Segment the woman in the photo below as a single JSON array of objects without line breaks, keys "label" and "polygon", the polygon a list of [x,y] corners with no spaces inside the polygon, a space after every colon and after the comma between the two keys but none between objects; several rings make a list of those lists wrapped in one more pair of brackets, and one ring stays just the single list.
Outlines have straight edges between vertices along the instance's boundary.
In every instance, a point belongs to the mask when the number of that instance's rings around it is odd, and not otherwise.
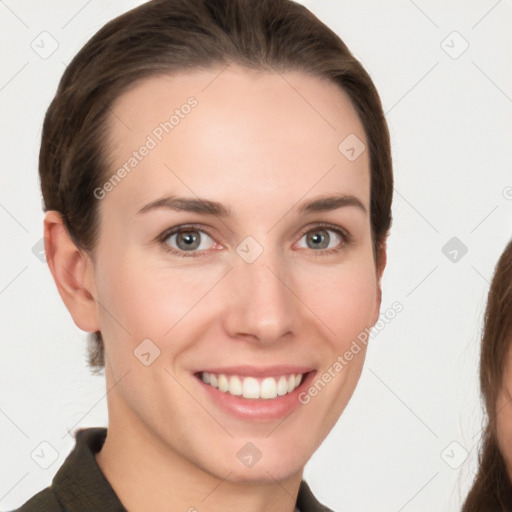
[{"label": "woman", "polygon": [[473,485],[463,507],[463,512],[487,511],[492,512],[503,512],[512,510],[512,488],[511,484],[512,474],[512,370],[511,363],[512,317],[512,240],[503,252],[497,265],[488,296],[481,350],[480,373],[480,383],[487,416],[487,424],[484,431],[478,469]]},{"label": "woman", "polygon": [[389,136],[379,97],[367,73],[338,37],[305,8],[287,0],[163,0],[149,2],[109,22],[80,51],[65,72],[45,119],[40,157],[40,175],[45,207],[45,254],[57,288],[77,327],[92,333],[90,366],[105,369],[109,418],[109,427],[78,430],[76,447],[56,475],[51,486],[35,496],[19,510],[198,510],[299,511],[328,510],[317,501],[302,477],[305,464],[336,423],[354,391],[362,369],[367,344],[356,341],[378,320],[393,188]]}]

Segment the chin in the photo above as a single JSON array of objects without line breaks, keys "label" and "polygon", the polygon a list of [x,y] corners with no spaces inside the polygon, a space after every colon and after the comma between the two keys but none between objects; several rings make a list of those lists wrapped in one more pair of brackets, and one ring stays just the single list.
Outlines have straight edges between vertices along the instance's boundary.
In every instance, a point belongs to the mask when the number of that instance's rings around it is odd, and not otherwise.
[{"label": "chin", "polygon": [[[252,484],[273,483],[287,479],[298,472],[302,472],[307,460],[305,457],[298,458],[297,455],[298,450],[294,450],[295,453],[281,454],[283,455],[276,454],[266,457],[263,453],[260,459],[247,466],[237,458],[233,461],[228,461],[221,467],[214,463],[214,469],[210,466],[213,471],[208,471],[218,478],[234,483]],[[286,455],[288,455],[288,459],[286,461]]]}]

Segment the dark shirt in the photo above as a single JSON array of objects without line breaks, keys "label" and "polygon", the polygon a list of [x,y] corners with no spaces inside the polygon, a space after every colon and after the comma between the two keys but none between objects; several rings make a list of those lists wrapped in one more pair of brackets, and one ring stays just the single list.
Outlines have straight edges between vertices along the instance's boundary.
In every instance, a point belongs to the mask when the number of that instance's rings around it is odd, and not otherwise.
[{"label": "dark shirt", "polygon": [[[57,472],[50,486],[36,494],[15,512],[127,512],[98,465],[94,455],[101,450],[107,434],[107,428],[88,428],[78,430],[76,434],[76,445]],[[300,512],[334,512],[317,501],[306,482],[302,479],[296,504]]]}]

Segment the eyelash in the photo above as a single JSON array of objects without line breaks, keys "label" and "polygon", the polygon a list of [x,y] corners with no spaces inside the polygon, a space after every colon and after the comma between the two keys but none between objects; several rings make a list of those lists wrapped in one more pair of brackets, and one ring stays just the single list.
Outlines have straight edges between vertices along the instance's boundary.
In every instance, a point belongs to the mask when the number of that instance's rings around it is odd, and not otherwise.
[{"label": "eyelash", "polygon": [[[175,227],[165,231],[157,237],[157,242],[161,244],[166,252],[181,257],[202,257],[207,255],[208,251],[201,251],[197,252],[191,251],[187,255],[187,251],[178,251],[170,247],[166,242],[170,236],[183,232],[196,230],[206,234],[213,239],[213,236],[202,226],[195,224],[188,224]],[[322,250],[310,250],[315,257],[325,256],[340,252],[345,247],[351,245],[353,238],[347,231],[335,225],[327,223],[318,223],[302,232],[299,239],[310,232],[317,230],[329,230],[339,235],[342,240],[342,245],[337,248],[326,249]]]}]

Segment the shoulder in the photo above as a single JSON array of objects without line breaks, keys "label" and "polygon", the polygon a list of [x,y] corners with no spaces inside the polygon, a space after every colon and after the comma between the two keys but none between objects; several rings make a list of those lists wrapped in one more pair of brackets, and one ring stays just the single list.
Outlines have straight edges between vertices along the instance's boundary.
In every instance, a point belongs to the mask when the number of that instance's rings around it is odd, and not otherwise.
[{"label": "shoulder", "polygon": [[95,453],[102,447],[106,434],[106,428],[96,428],[80,429],[75,433],[76,442],[75,446],[55,475],[50,486],[43,489],[33,496],[19,508],[10,512],[64,512],[74,510],[100,510],[119,511],[123,510],[113,491],[108,484],[95,460]]},{"label": "shoulder", "polygon": [[63,512],[63,509],[59,503],[52,489],[49,487],[39,492],[31,498],[19,508],[11,512]]},{"label": "shoulder", "polygon": [[302,479],[300,486],[298,495],[296,505],[300,512],[334,512],[329,508],[324,505],[317,500],[306,481]]}]

